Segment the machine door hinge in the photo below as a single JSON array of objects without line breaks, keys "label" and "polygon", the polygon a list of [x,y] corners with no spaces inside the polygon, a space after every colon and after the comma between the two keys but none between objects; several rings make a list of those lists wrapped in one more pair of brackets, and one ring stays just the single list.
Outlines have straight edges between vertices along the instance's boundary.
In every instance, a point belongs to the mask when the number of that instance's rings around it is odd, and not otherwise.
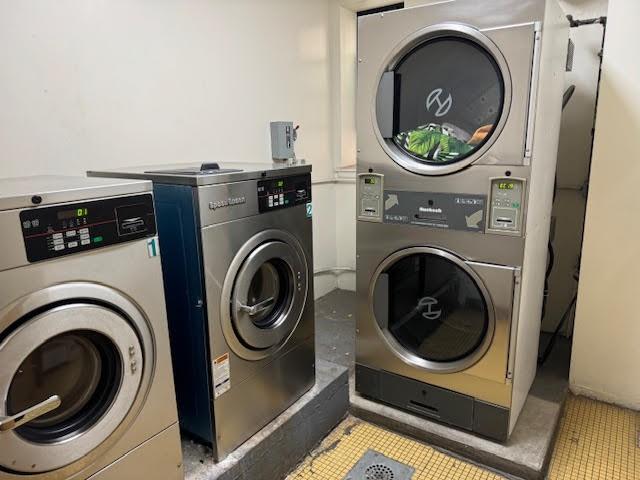
[{"label": "machine door hinge", "polygon": [[542,33],[542,26],[540,22],[536,22],[534,29],[534,36],[533,55],[529,99],[525,145],[524,160],[524,165],[530,165],[532,154],[536,116],[537,98],[540,70],[541,45]]},{"label": "machine door hinge", "polygon": [[520,305],[521,281],[521,268],[515,268],[513,274],[514,276],[512,308],[510,331],[510,339],[509,343],[507,367],[506,378],[506,383],[511,384],[513,380],[513,376],[515,367],[515,360],[517,337],[518,324]]}]

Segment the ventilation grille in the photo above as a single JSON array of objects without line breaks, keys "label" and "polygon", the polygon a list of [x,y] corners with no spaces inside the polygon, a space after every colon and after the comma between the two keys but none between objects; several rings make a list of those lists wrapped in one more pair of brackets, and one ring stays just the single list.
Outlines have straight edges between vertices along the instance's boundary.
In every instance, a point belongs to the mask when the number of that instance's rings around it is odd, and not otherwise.
[{"label": "ventilation grille", "polygon": [[574,42],[570,39],[569,40],[568,49],[567,53],[566,70],[567,72],[571,72],[573,69],[574,58],[575,50],[575,46]]}]

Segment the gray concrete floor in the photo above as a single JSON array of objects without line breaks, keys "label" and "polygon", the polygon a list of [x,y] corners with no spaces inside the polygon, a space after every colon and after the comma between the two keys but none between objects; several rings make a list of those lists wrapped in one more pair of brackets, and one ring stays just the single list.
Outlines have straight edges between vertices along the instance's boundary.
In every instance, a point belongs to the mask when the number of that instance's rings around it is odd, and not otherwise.
[{"label": "gray concrete floor", "polygon": [[289,408],[224,459],[217,463],[213,460],[212,448],[183,436],[182,445],[185,480],[272,480],[276,478],[283,478],[305,458],[309,451],[322,441],[347,414],[349,403],[348,374],[345,367],[319,359],[316,364],[316,382],[314,387]]},{"label": "gray concrete floor", "polygon": [[[552,450],[557,426],[568,389],[568,374],[570,358],[570,344],[566,339],[560,338],[548,360],[539,370],[526,403],[515,430],[507,444],[501,444],[475,436],[467,432],[436,423],[363,398],[356,394],[351,385],[351,410],[354,415],[419,439],[436,447],[442,448],[473,461],[521,478],[536,479],[544,478]],[[352,376],[355,360],[355,293],[346,291],[336,290],[316,301],[317,357],[348,367]]]},{"label": "gray concrete floor", "polygon": [[343,290],[335,290],[316,301],[315,306],[316,332],[316,357],[347,367],[352,373],[355,367],[355,293]]}]

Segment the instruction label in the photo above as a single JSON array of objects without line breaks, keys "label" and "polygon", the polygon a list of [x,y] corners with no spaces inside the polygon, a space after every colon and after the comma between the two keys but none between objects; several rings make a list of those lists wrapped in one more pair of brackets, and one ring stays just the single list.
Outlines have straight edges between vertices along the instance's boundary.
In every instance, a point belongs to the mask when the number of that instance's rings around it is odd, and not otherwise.
[{"label": "instruction label", "polygon": [[213,360],[213,370],[214,392],[214,398],[217,398],[226,392],[230,389],[230,376],[229,353],[226,353]]}]

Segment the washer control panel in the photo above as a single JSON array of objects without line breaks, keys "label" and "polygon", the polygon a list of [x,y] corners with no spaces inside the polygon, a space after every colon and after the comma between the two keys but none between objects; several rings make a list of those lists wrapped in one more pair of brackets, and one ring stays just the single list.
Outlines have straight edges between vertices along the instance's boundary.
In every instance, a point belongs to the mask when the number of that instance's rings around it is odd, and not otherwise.
[{"label": "washer control panel", "polygon": [[491,196],[489,226],[489,230],[496,232],[514,234],[518,234],[522,233],[522,211],[524,195],[524,180],[506,177],[493,179],[491,183]]},{"label": "washer control panel", "polygon": [[35,262],[155,235],[156,228],[153,199],[151,194],[120,197],[29,209],[21,211],[19,216],[28,261]]},{"label": "washer control panel", "polygon": [[262,180],[257,182],[258,207],[260,213],[291,207],[302,204],[306,204],[310,203],[312,199],[311,178],[310,174],[299,175],[266,180]]},{"label": "washer control panel", "polygon": [[369,173],[367,174],[358,174],[358,219],[361,220],[375,222],[382,222],[384,212],[383,208],[384,188],[384,175]]}]

